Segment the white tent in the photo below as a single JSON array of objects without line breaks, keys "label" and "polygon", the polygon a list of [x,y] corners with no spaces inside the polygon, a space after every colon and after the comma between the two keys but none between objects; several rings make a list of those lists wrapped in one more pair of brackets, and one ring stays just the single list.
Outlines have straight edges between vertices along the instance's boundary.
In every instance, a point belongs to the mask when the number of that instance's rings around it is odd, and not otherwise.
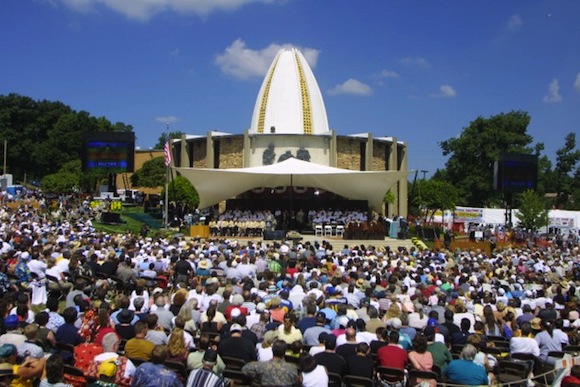
[{"label": "white tent", "polygon": [[190,181],[196,189],[199,195],[200,201],[199,208],[205,208],[230,198],[254,188],[267,187],[271,188],[289,186],[318,188],[335,193],[346,198],[354,200],[367,200],[370,208],[380,210],[384,196],[388,190],[392,187],[401,179],[407,179],[408,171],[354,171],[325,166],[292,158],[276,164],[266,166],[247,168],[223,169],[189,168],[175,168],[179,173]]}]

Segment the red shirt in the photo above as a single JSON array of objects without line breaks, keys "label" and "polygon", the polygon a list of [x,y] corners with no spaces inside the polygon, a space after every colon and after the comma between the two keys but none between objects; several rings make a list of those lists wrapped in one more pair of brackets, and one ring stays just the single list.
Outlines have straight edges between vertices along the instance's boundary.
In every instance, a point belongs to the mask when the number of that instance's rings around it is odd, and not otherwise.
[{"label": "red shirt", "polygon": [[580,378],[575,377],[575,376],[570,375],[565,377],[564,377],[561,383],[561,386],[564,387],[580,384]]},{"label": "red shirt", "polygon": [[238,306],[234,305],[231,305],[227,307],[225,312],[225,316],[228,321],[231,319],[231,311],[236,308],[239,309],[242,315],[248,315],[248,309],[245,307]]},{"label": "red shirt", "polygon": [[380,366],[383,366],[400,369],[405,369],[408,362],[408,358],[407,351],[396,345],[389,344],[380,348],[377,352],[378,361]]}]

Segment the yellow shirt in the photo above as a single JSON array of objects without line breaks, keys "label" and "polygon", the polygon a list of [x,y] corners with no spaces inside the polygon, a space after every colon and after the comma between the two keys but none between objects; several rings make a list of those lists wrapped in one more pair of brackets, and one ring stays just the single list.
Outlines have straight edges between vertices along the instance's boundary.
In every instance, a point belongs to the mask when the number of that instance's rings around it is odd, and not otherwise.
[{"label": "yellow shirt", "polygon": [[145,339],[134,338],[129,340],[128,340],[124,348],[125,352],[125,356],[131,359],[140,359],[149,361],[151,358],[151,353],[155,346],[155,344]]},{"label": "yellow shirt", "polygon": [[[10,385],[12,387],[31,387],[33,386],[32,381],[32,379],[26,379],[21,377],[15,376]],[[14,363],[13,367],[13,371],[14,375],[17,375],[19,370],[20,366]]]}]

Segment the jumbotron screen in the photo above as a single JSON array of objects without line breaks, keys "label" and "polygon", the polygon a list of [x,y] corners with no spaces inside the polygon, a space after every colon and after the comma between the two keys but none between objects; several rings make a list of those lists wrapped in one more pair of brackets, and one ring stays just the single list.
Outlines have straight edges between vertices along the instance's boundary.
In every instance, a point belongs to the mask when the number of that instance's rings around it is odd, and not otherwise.
[{"label": "jumbotron screen", "polygon": [[82,158],[82,168],[83,172],[92,171],[104,173],[119,173],[134,172],[135,137],[133,132],[93,132],[88,133],[84,136]]}]

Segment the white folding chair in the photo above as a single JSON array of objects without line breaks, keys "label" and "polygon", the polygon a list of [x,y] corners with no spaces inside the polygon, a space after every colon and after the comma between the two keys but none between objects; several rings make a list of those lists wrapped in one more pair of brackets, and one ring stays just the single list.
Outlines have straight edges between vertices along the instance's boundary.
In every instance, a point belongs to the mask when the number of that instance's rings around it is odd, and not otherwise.
[{"label": "white folding chair", "polygon": [[333,230],[331,225],[325,225],[324,228],[324,235],[327,236],[332,236],[333,234]]},{"label": "white folding chair", "polygon": [[323,226],[319,224],[315,225],[315,236],[323,236]]},{"label": "white folding chair", "polygon": [[337,225],[336,230],[336,236],[344,236],[344,232],[345,228],[343,225]]}]

